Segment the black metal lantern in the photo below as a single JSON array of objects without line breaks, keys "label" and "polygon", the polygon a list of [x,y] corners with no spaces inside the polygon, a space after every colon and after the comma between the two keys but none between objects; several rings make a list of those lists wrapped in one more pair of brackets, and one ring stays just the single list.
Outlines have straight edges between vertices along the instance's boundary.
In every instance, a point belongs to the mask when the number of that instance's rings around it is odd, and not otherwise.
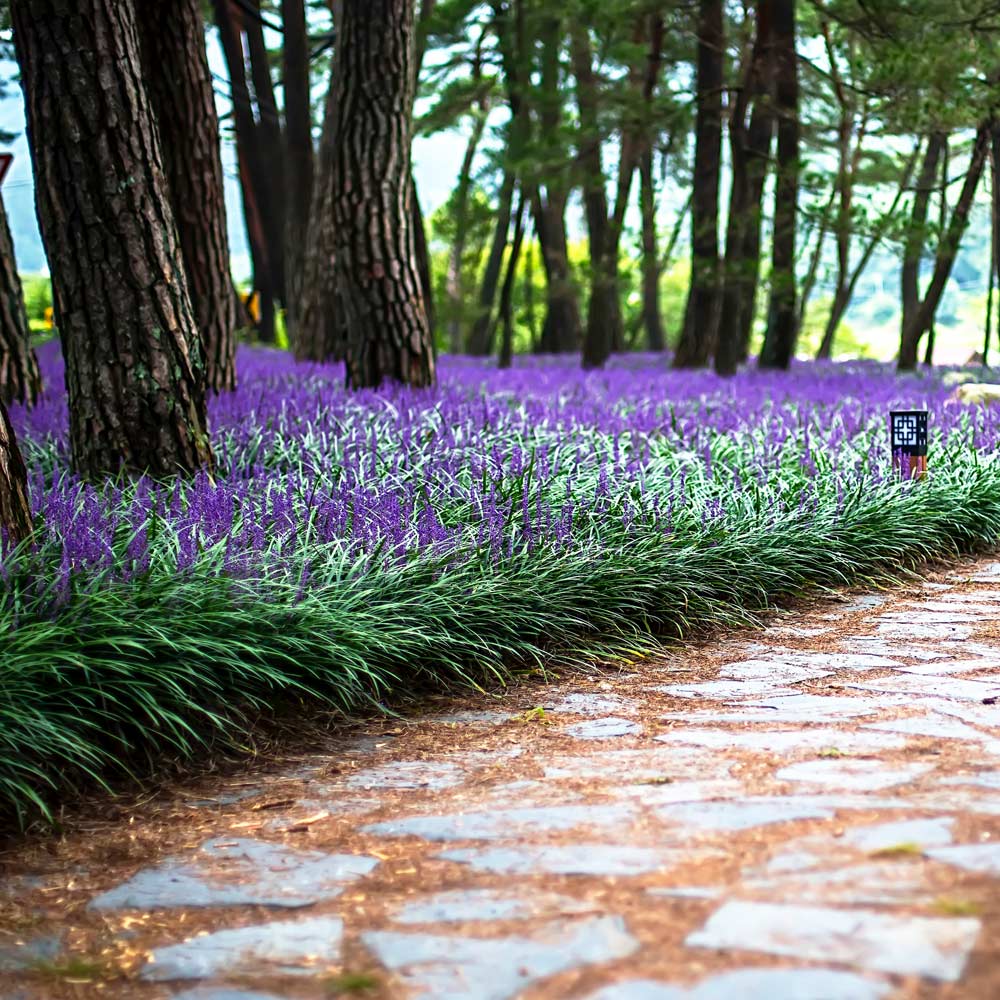
[{"label": "black metal lantern", "polygon": [[909,410],[909,411],[890,411],[890,430],[892,461],[895,472],[905,478],[926,478],[927,471],[928,411]]}]

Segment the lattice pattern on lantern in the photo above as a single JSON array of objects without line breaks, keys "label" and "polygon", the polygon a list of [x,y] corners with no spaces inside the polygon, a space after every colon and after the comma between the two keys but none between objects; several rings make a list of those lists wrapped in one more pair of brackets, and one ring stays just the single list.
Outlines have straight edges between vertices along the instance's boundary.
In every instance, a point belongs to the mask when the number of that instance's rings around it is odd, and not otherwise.
[{"label": "lattice pattern on lantern", "polygon": [[927,469],[928,411],[890,411],[890,433],[893,468],[906,478],[925,478]]}]

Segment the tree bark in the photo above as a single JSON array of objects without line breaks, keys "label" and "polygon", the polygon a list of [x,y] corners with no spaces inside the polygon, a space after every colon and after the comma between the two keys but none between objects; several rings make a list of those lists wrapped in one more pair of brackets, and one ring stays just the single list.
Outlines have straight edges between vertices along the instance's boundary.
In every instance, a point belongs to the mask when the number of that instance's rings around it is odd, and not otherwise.
[{"label": "tree bark", "polygon": [[[346,347],[346,333],[338,296],[335,260],[336,243],[332,201],[334,177],[333,170],[336,147],[336,94],[334,69],[328,85],[324,108],[324,116],[312,194],[303,270],[303,286],[291,343],[296,359],[320,362],[344,359]],[[339,57],[339,46],[342,35],[343,4],[335,1],[332,5],[334,20],[333,30],[335,41],[334,68]]]},{"label": "tree bark", "polygon": [[446,291],[448,299],[448,339],[450,351],[455,354],[463,350],[463,330],[462,315],[464,303],[464,282],[463,263],[468,232],[469,200],[472,184],[472,167],[484,132],[488,110],[488,101],[484,101],[473,115],[473,122],[460,170],[454,196],[455,236],[449,253],[446,277]]},{"label": "tree bark", "polygon": [[[720,316],[715,355],[715,371],[721,375],[732,375],[747,355],[752,328],[759,275],[763,188],[767,174],[774,128],[774,118],[770,89],[772,32],[771,27],[772,12],[768,3],[762,2],[757,6],[755,39],[749,65],[729,121],[732,179],[727,225]],[[747,110],[752,106],[750,121],[746,123]]]},{"label": "tree bark", "polygon": [[309,220],[312,202],[314,158],[310,93],[309,51],[304,0],[282,0],[281,10],[283,31],[282,64],[284,99],[285,176],[289,185],[286,212],[284,250],[287,292],[285,304],[285,323],[290,342],[295,342],[304,288],[304,272]]},{"label": "tree bark", "polygon": [[[258,116],[257,125],[262,174],[268,194],[263,222],[269,246],[269,259],[272,270],[272,283],[277,297],[283,305],[287,305],[288,297],[285,249],[287,206],[287,182],[285,172],[285,142],[275,94],[269,59],[260,19],[243,10],[242,21],[247,44],[254,95]],[[245,0],[259,11],[261,0]]]},{"label": "tree bark", "polygon": [[994,125],[991,134],[991,211],[990,215],[991,223],[991,264],[982,360],[982,366],[987,366],[990,347],[991,319],[994,309],[994,295],[1000,273],[1000,123]]},{"label": "tree bark", "polygon": [[522,191],[515,215],[515,228],[505,276],[500,295],[499,320],[501,327],[501,341],[498,362],[498,368],[508,368],[512,366],[513,352],[513,329],[512,296],[518,263],[524,234],[525,199]]},{"label": "tree bark", "polygon": [[479,292],[478,312],[470,332],[468,346],[469,353],[478,356],[487,356],[492,352],[493,308],[500,280],[504,254],[507,246],[516,177],[510,170],[505,170],[500,189],[496,216],[497,220]]},{"label": "tree bark", "polygon": [[259,339],[272,344],[275,340],[274,305],[278,290],[273,281],[272,248],[269,244],[267,219],[271,214],[270,193],[265,173],[247,78],[241,30],[242,17],[233,0],[213,0],[214,17],[229,74],[234,128],[245,223],[253,270],[253,287],[260,296],[260,317],[256,324]]},{"label": "tree bark", "polygon": [[928,138],[917,183],[911,215],[904,242],[904,253],[901,270],[901,301],[902,315],[900,332],[901,336],[910,324],[919,307],[919,289],[920,267],[926,240],[926,231],[930,202],[941,157],[948,140],[944,133],[934,130]]},{"label": "tree bark", "polygon": [[778,119],[777,134],[777,178],[774,202],[774,218],[772,250],[771,292],[767,328],[759,361],[760,367],[787,369],[794,354],[797,332],[795,255],[799,165],[799,95],[795,27],[795,0],[771,0],[773,7],[775,94]]},{"label": "tree bark", "polygon": [[688,302],[683,330],[673,361],[674,368],[705,367],[715,350],[720,313],[718,218],[721,159],[723,66],[724,49],[722,0],[701,0],[699,8],[697,72],[697,107],[692,209],[692,268]]},{"label": "tree bark", "polygon": [[655,189],[653,170],[653,148],[647,143],[640,157],[640,189],[642,266],[642,322],[645,330],[647,350],[658,352],[664,351],[666,344],[659,299],[660,268],[657,233]]},{"label": "tree bark", "polygon": [[16,401],[30,407],[34,405],[41,391],[42,382],[36,356],[30,345],[29,330],[20,278],[17,270],[15,255],[4,204],[0,197],[0,402],[8,404]]},{"label": "tree bark", "polygon": [[970,163],[959,198],[952,213],[946,231],[942,232],[936,254],[934,271],[925,295],[902,334],[898,366],[899,371],[913,370],[916,366],[920,339],[932,324],[965,231],[979,181],[983,171],[990,146],[991,122],[983,122],[977,130]]},{"label": "tree bark", "polygon": [[602,158],[602,138],[598,120],[599,100],[598,85],[593,70],[593,60],[588,28],[584,22],[575,22],[570,29],[572,66],[577,83],[576,92],[580,124],[578,160],[583,172],[582,189],[587,226],[590,263],[590,295],[582,355],[583,368],[590,369],[602,367],[616,345],[625,342],[615,270],[609,270],[610,228]]},{"label": "tree bark", "polygon": [[94,479],[124,471],[165,475],[212,467],[205,410],[204,368],[174,219],[170,207],[157,130],[141,74],[135,12],[130,0],[15,0],[11,5],[16,50],[25,96],[27,129],[36,182],[36,206],[52,277],[55,316],[66,365],[72,466],[83,476]]},{"label": "tree bark", "polygon": [[[15,545],[29,538],[32,533],[32,518],[28,496],[26,468],[18,446],[5,404],[0,399],[0,529],[8,546]],[[1,555],[4,547],[0,546]]]},{"label": "tree bark", "polygon": [[207,389],[217,392],[236,388],[235,354],[239,304],[231,276],[220,148],[219,127],[205,45],[205,32],[199,0],[144,0],[136,6],[146,87],[157,123],[171,205],[177,225],[195,320],[201,339]]},{"label": "tree bark", "polygon": [[414,386],[432,385],[435,375],[433,344],[418,268],[412,214],[411,154],[412,110],[415,87],[415,47],[414,0],[344,0],[343,43],[339,48],[335,76],[336,147],[334,153],[333,209],[336,232],[336,265],[347,330],[347,379],[352,388],[377,387],[386,377]]},{"label": "tree bark", "polygon": [[430,252],[426,234],[426,228],[414,177],[411,170],[409,200],[411,211],[411,221],[414,237],[415,257],[427,319],[427,323],[433,339],[436,321],[433,294],[433,283]]}]

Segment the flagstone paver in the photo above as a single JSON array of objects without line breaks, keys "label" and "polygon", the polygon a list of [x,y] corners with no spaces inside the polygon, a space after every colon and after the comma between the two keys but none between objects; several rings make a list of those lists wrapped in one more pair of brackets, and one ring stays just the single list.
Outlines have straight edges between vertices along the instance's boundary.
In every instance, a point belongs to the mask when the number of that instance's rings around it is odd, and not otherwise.
[{"label": "flagstone paver", "polygon": [[764,630],[675,649],[624,670],[565,675],[556,685],[524,687],[381,722],[299,758],[140,803],[122,820],[67,830],[57,848],[9,854],[0,886],[0,959],[5,995],[30,1000],[67,996],[90,965],[101,970],[99,996],[124,1000],[323,1000],[342,989],[371,988],[374,1000],[549,1000],[976,1000],[1000,995],[1000,562],[967,563],[907,589],[824,600],[781,614]]}]

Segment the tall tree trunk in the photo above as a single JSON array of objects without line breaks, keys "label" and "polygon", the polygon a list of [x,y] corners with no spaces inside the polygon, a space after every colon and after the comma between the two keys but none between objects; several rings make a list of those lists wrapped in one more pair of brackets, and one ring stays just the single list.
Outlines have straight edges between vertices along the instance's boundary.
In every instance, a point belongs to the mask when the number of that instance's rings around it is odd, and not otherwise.
[{"label": "tall tree trunk", "polygon": [[[335,257],[336,244],[332,202],[334,157],[336,149],[336,94],[334,69],[327,88],[322,129],[314,179],[303,269],[303,285],[292,346],[297,359],[321,362],[344,359],[346,346],[346,333],[343,320],[343,312],[338,303]],[[342,37],[343,3],[333,2],[332,7],[334,20],[333,31],[336,46]],[[334,54],[334,68],[339,57],[338,47]]]},{"label": "tall tree trunk", "polygon": [[[747,356],[752,328],[760,266],[760,241],[763,190],[767,174],[774,128],[774,118],[770,92],[772,34],[772,11],[767,1],[757,4],[755,41],[749,63],[729,121],[732,179],[727,223],[720,316],[715,354],[715,371],[721,375],[732,375]],[[750,121],[746,122],[747,111],[752,107]]]},{"label": "tall tree trunk", "polygon": [[774,203],[774,229],[772,251],[771,291],[767,328],[759,362],[761,367],[787,369],[794,354],[797,331],[795,252],[799,165],[799,91],[795,31],[796,25],[795,0],[773,0],[775,93],[778,118],[777,137],[777,179]]},{"label": "tall tree trunk", "polygon": [[590,294],[582,357],[584,369],[602,367],[616,345],[625,342],[617,285],[608,268],[610,245],[610,230],[602,155],[602,137],[598,121],[599,99],[598,85],[593,69],[593,60],[588,28],[584,22],[575,22],[570,29],[572,65],[577,84],[576,92],[580,123],[578,160],[583,172],[582,188],[588,234],[590,265]]},{"label": "tall tree trunk", "polygon": [[275,341],[274,304],[278,291],[273,282],[273,267],[265,220],[271,215],[270,192],[265,172],[247,79],[241,30],[241,13],[233,0],[213,0],[214,17],[229,74],[233,119],[247,239],[250,250],[253,270],[253,286],[260,298],[260,317],[256,324],[260,340],[271,343]]},{"label": "tall tree trunk", "polygon": [[492,352],[493,308],[500,279],[504,255],[506,249],[510,224],[516,176],[511,170],[505,170],[499,193],[495,228],[479,292],[478,311],[470,332],[468,347],[469,353],[479,356],[486,356]]},{"label": "tall tree trunk", "polygon": [[521,251],[525,225],[525,214],[526,200],[522,191],[515,215],[515,228],[505,276],[500,295],[499,316],[501,327],[501,342],[497,367],[504,368],[511,368],[513,355],[513,326],[512,297],[517,267]]},{"label": "tall tree trunk", "polygon": [[673,361],[674,368],[702,367],[707,364],[715,349],[720,312],[718,224],[721,157],[723,64],[723,0],[701,0],[699,8],[697,72],[697,108],[692,210],[692,256],[690,289],[683,330]]},{"label": "tall tree trunk", "polygon": [[411,170],[409,201],[411,212],[411,223],[414,236],[415,257],[427,319],[427,324],[433,338],[436,322],[433,295],[433,283],[429,245],[427,240],[425,224],[414,177]]},{"label": "tall tree trunk", "polygon": [[71,457],[74,470],[91,479],[125,470],[165,475],[212,467],[205,410],[204,371],[176,228],[167,193],[157,130],[141,74],[133,0],[15,0],[11,5],[16,50],[25,96],[27,128],[36,182],[36,206],[52,277],[55,317],[62,342],[69,399]]},{"label": "tall tree trunk", "polygon": [[449,253],[446,277],[446,292],[448,299],[448,339],[450,352],[456,354],[463,350],[463,330],[462,315],[464,303],[464,285],[463,262],[468,232],[469,202],[472,185],[472,167],[484,132],[488,110],[488,102],[484,101],[474,114],[472,127],[463,158],[454,195],[455,236]]},{"label": "tall tree trunk", "polygon": [[411,168],[412,109],[415,87],[415,47],[414,0],[344,0],[343,43],[339,48],[335,76],[336,149],[334,155],[334,221],[336,229],[336,264],[347,328],[347,378],[353,388],[376,387],[387,377],[416,387],[433,384],[435,373],[433,343],[419,274],[413,228]]},{"label": "tall tree trunk", "polygon": [[[27,487],[27,472],[4,401],[0,398],[0,529],[8,545],[14,545],[27,539],[32,534],[32,520]],[[0,546],[1,556],[5,546]]]},{"label": "tall tree trunk", "polygon": [[951,215],[947,230],[942,232],[936,254],[934,271],[925,295],[902,334],[898,366],[899,371],[913,370],[916,366],[920,339],[933,323],[936,312],[949,277],[966,227],[980,177],[984,169],[991,142],[991,122],[984,122],[977,130],[970,163],[959,198]]},{"label": "tall tree trunk", "polygon": [[990,346],[991,318],[993,311],[994,294],[997,284],[997,279],[1000,275],[1000,124],[996,124],[991,131],[991,264],[982,360],[983,366],[987,366]]},{"label": "tall tree trunk", "polygon": [[314,156],[313,148],[308,41],[304,0],[281,0],[283,33],[282,62],[284,97],[285,174],[289,187],[287,203],[284,248],[287,294],[285,304],[285,323],[290,342],[295,343],[304,288],[304,272],[309,220],[312,203]]},{"label": "tall tree trunk", "polygon": [[647,143],[640,157],[640,189],[642,266],[642,321],[646,335],[647,350],[658,352],[663,351],[666,345],[659,300],[660,269],[656,219],[656,206],[652,146]]},{"label": "tall tree trunk", "polygon": [[157,123],[172,211],[176,222],[196,325],[201,336],[207,389],[217,392],[236,388],[235,355],[239,305],[230,270],[219,129],[206,50],[200,0],[144,0],[136,6],[146,88]]},{"label": "tall tree trunk", "polygon": [[926,240],[928,211],[940,160],[948,141],[946,135],[939,131],[933,131],[928,138],[917,182],[916,191],[904,243],[904,253],[901,270],[901,336],[911,322],[919,307],[920,296],[919,291],[920,267]]},{"label": "tall tree trunk", "polygon": [[33,407],[41,390],[42,382],[36,356],[30,345],[29,330],[20,278],[16,266],[16,260],[4,204],[0,198],[0,403],[18,402]]},{"label": "tall tree trunk", "polygon": [[885,214],[876,226],[859,260],[845,285],[840,288],[834,298],[821,345],[816,358],[827,359],[831,356],[835,334],[853,298],[858,282],[866,269],[876,249],[881,243],[894,219],[902,199],[909,187],[919,154],[921,145],[919,140],[903,171],[893,201]]},{"label": "tall tree trunk", "polygon": [[570,268],[567,233],[565,217],[569,191],[550,187],[545,202],[536,191],[532,206],[546,277],[546,312],[538,347],[539,353],[572,353],[580,349],[582,327],[577,289]]},{"label": "tall tree trunk", "polygon": [[[267,209],[263,220],[269,247],[269,258],[272,270],[272,281],[278,299],[286,306],[288,298],[286,280],[285,249],[288,186],[285,171],[285,142],[276,99],[269,58],[263,34],[261,19],[242,10],[242,19],[250,64],[251,77],[258,116],[257,124],[262,171],[268,190]],[[261,0],[243,0],[259,11]]]}]

